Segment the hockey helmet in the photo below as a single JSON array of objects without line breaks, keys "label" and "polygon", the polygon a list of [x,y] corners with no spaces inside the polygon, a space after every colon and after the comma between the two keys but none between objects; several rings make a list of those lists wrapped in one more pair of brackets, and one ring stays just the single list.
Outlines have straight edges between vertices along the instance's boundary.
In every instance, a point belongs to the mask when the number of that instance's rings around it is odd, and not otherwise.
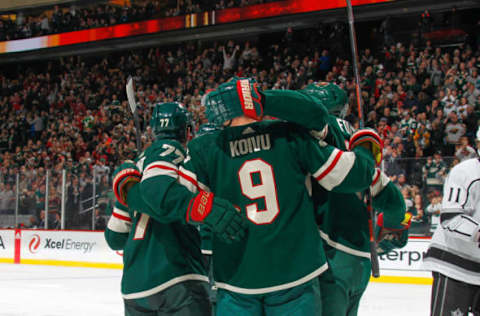
[{"label": "hockey helmet", "polygon": [[176,102],[169,102],[165,103],[159,103],[155,105],[150,122],[150,125],[154,134],[156,139],[163,138],[173,138],[181,142],[186,141],[187,129],[191,122],[191,117],[183,104]]},{"label": "hockey helmet", "polygon": [[197,137],[214,132],[214,131],[218,130],[218,129],[217,125],[210,123],[201,124],[196,134],[196,138]]},{"label": "hockey helmet", "polygon": [[302,90],[308,94],[321,100],[323,104],[326,108],[329,113],[337,116],[344,117],[346,113],[347,105],[347,97],[346,92],[337,85],[332,83],[326,82],[315,82],[308,85]]},{"label": "hockey helmet", "polygon": [[[208,121],[220,127],[227,121],[240,116],[244,115],[237,90],[237,81],[242,78],[234,77],[229,81],[220,85],[217,89],[209,93],[205,98],[206,114]],[[248,80],[254,83],[254,79],[249,78]]]}]

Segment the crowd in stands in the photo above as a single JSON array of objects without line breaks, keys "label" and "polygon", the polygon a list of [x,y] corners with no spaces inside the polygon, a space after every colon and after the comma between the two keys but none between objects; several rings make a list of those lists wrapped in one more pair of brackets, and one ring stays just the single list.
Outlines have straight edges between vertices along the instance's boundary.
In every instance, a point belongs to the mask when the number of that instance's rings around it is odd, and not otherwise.
[{"label": "crowd in stands", "polygon": [[93,4],[83,7],[77,7],[73,5],[66,7],[56,5],[40,13],[30,14],[18,13],[15,20],[9,19],[0,19],[0,41],[14,40],[58,33],[74,31],[92,28],[110,26],[118,24],[136,22],[156,18],[178,16],[193,13],[198,13],[213,10],[219,10],[227,8],[240,7],[268,2],[279,1],[277,0],[220,0],[216,1],[196,0],[141,0],[139,1],[125,1],[125,5],[121,6],[102,3]]},{"label": "crowd in stands", "polygon": [[[124,93],[126,78],[131,73],[136,83],[143,146],[148,146],[153,138],[148,123],[152,109],[157,102],[176,101],[184,103],[192,114],[197,127],[206,121],[201,100],[206,91],[213,89],[233,75],[255,77],[263,89],[300,89],[310,82],[321,80],[335,82],[349,92],[349,106],[345,118],[358,128],[359,124],[351,67],[346,30],[343,25],[335,24],[297,32],[290,28],[283,34],[273,35],[258,41],[190,42],[180,46],[145,49],[97,57],[66,57],[46,62],[21,66],[9,65],[0,76],[0,200],[9,206],[0,205],[0,213],[10,211],[16,173],[20,173],[20,192],[26,196],[22,203],[35,205],[34,213],[29,205],[24,211],[40,219],[43,208],[42,195],[45,191],[45,169],[60,175],[62,169],[67,169],[67,204],[79,212],[67,221],[88,226],[92,214],[84,221],[77,218],[82,210],[89,206],[78,204],[92,194],[94,168],[96,176],[97,193],[108,187],[108,175],[120,161],[136,156],[135,129]],[[385,145],[383,169],[401,189],[422,233],[430,231],[424,226],[438,216],[438,207],[443,179],[453,165],[460,161],[476,155],[474,141],[480,110],[480,40],[473,40],[460,46],[447,48],[437,47],[428,41],[387,45],[380,40],[377,46],[362,49],[360,53],[362,89],[366,126],[374,128],[382,135]],[[58,200],[61,176],[51,177],[50,189]]]}]

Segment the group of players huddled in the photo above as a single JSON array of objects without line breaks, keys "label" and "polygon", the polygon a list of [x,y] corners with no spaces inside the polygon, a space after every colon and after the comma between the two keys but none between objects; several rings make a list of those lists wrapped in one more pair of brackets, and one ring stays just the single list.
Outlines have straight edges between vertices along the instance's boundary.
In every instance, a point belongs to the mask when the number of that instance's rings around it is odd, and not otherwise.
[{"label": "group of players huddled", "polygon": [[190,119],[186,109],[180,103],[162,103],[155,106],[150,125],[155,134],[155,142],[133,161],[125,161],[114,172],[113,188],[117,201],[104,236],[112,249],[123,250],[124,267],[121,287],[126,315],[253,315],[356,315],[361,297],[371,276],[368,216],[363,192],[370,190],[378,219],[375,234],[378,252],[382,254],[406,244],[411,215],[405,212],[405,203],[399,190],[378,167],[382,159],[383,142],[375,131],[367,129],[354,130],[349,123],[338,117],[347,100],[346,93],[337,86],[329,83],[314,83],[301,90],[260,90],[253,78],[233,78],[205,96],[206,115],[210,124],[201,128],[194,139],[187,142]]}]

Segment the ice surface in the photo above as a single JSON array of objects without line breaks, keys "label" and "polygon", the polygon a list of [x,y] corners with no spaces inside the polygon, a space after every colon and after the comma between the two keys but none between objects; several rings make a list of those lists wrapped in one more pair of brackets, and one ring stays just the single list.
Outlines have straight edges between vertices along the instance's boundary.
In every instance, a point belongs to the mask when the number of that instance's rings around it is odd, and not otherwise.
[{"label": "ice surface", "polygon": [[[0,316],[116,316],[123,315],[123,305],[120,293],[120,286],[121,270],[104,269],[27,265],[0,264]],[[380,283],[370,283],[361,303],[359,316],[425,316],[429,315],[430,286]]]},{"label": "ice surface", "polygon": [[121,270],[65,267],[51,266],[0,264],[0,316],[7,316],[111,316],[123,315],[123,305],[120,293],[120,286]]},{"label": "ice surface", "polygon": [[358,316],[426,316],[430,315],[429,307],[430,305],[430,297],[431,285],[421,285],[383,283],[370,282],[365,293],[361,301]]}]

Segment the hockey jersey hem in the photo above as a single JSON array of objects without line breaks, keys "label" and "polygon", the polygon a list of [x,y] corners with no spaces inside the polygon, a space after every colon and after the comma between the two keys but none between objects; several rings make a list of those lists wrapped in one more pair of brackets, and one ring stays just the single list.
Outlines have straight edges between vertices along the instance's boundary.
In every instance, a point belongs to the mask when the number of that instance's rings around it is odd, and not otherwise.
[{"label": "hockey jersey hem", "polygon": [[323,240],[330,246],[336,249],[341,251],[355,256],[362,257],[369,259],[371,258],[370,254],[369,252],[365,252],[358,250],[354,249],[339,243],[332,240],[330,238],[327,234],[320,230],[319,231],[320,235]]},{"label": "hockey jersey hem", "polygon": [[457,265],[446,262],[433,257],[427,257],[423,259],[422,269],[429,271],[436,272],[440,273],[450,278],[469,284],[480,286],[480,273],[476,273],[459,267]]},{"label": "hockey jersey hem", "polygon": [[440,249],[436,247],[431,246],[428,250],[426,254],[425,258],[433,258],[446,263],[454,265],[467,271],[470,273],[474,273],[480,275],[480,263],[477,261],[470,260],[451,252]]},{"label": "hockey jersey hem", "polygon": [[186,281],[200,281],[209,282],[208,277],[203,275],[197,274],[189,274],[181,276],[172,279],[151,289],[139,292],[127,294],[122,294],[123,299],[133,299],[144,298],[158,293],[176,284]]},{"label": "hockey jersey hem", "polygon": [[300,285],[309,281],[320,275],[328,269],[328,263],[324,263],[321,267],[307,275],[295,281],[275,286],[263,288],[250,289],[237,287],[226,283],[220,282],[215,282],[215,286],[218,288],[241,294],[248,294],[250,295],[263,294],[283,290],[291,288]]}]

